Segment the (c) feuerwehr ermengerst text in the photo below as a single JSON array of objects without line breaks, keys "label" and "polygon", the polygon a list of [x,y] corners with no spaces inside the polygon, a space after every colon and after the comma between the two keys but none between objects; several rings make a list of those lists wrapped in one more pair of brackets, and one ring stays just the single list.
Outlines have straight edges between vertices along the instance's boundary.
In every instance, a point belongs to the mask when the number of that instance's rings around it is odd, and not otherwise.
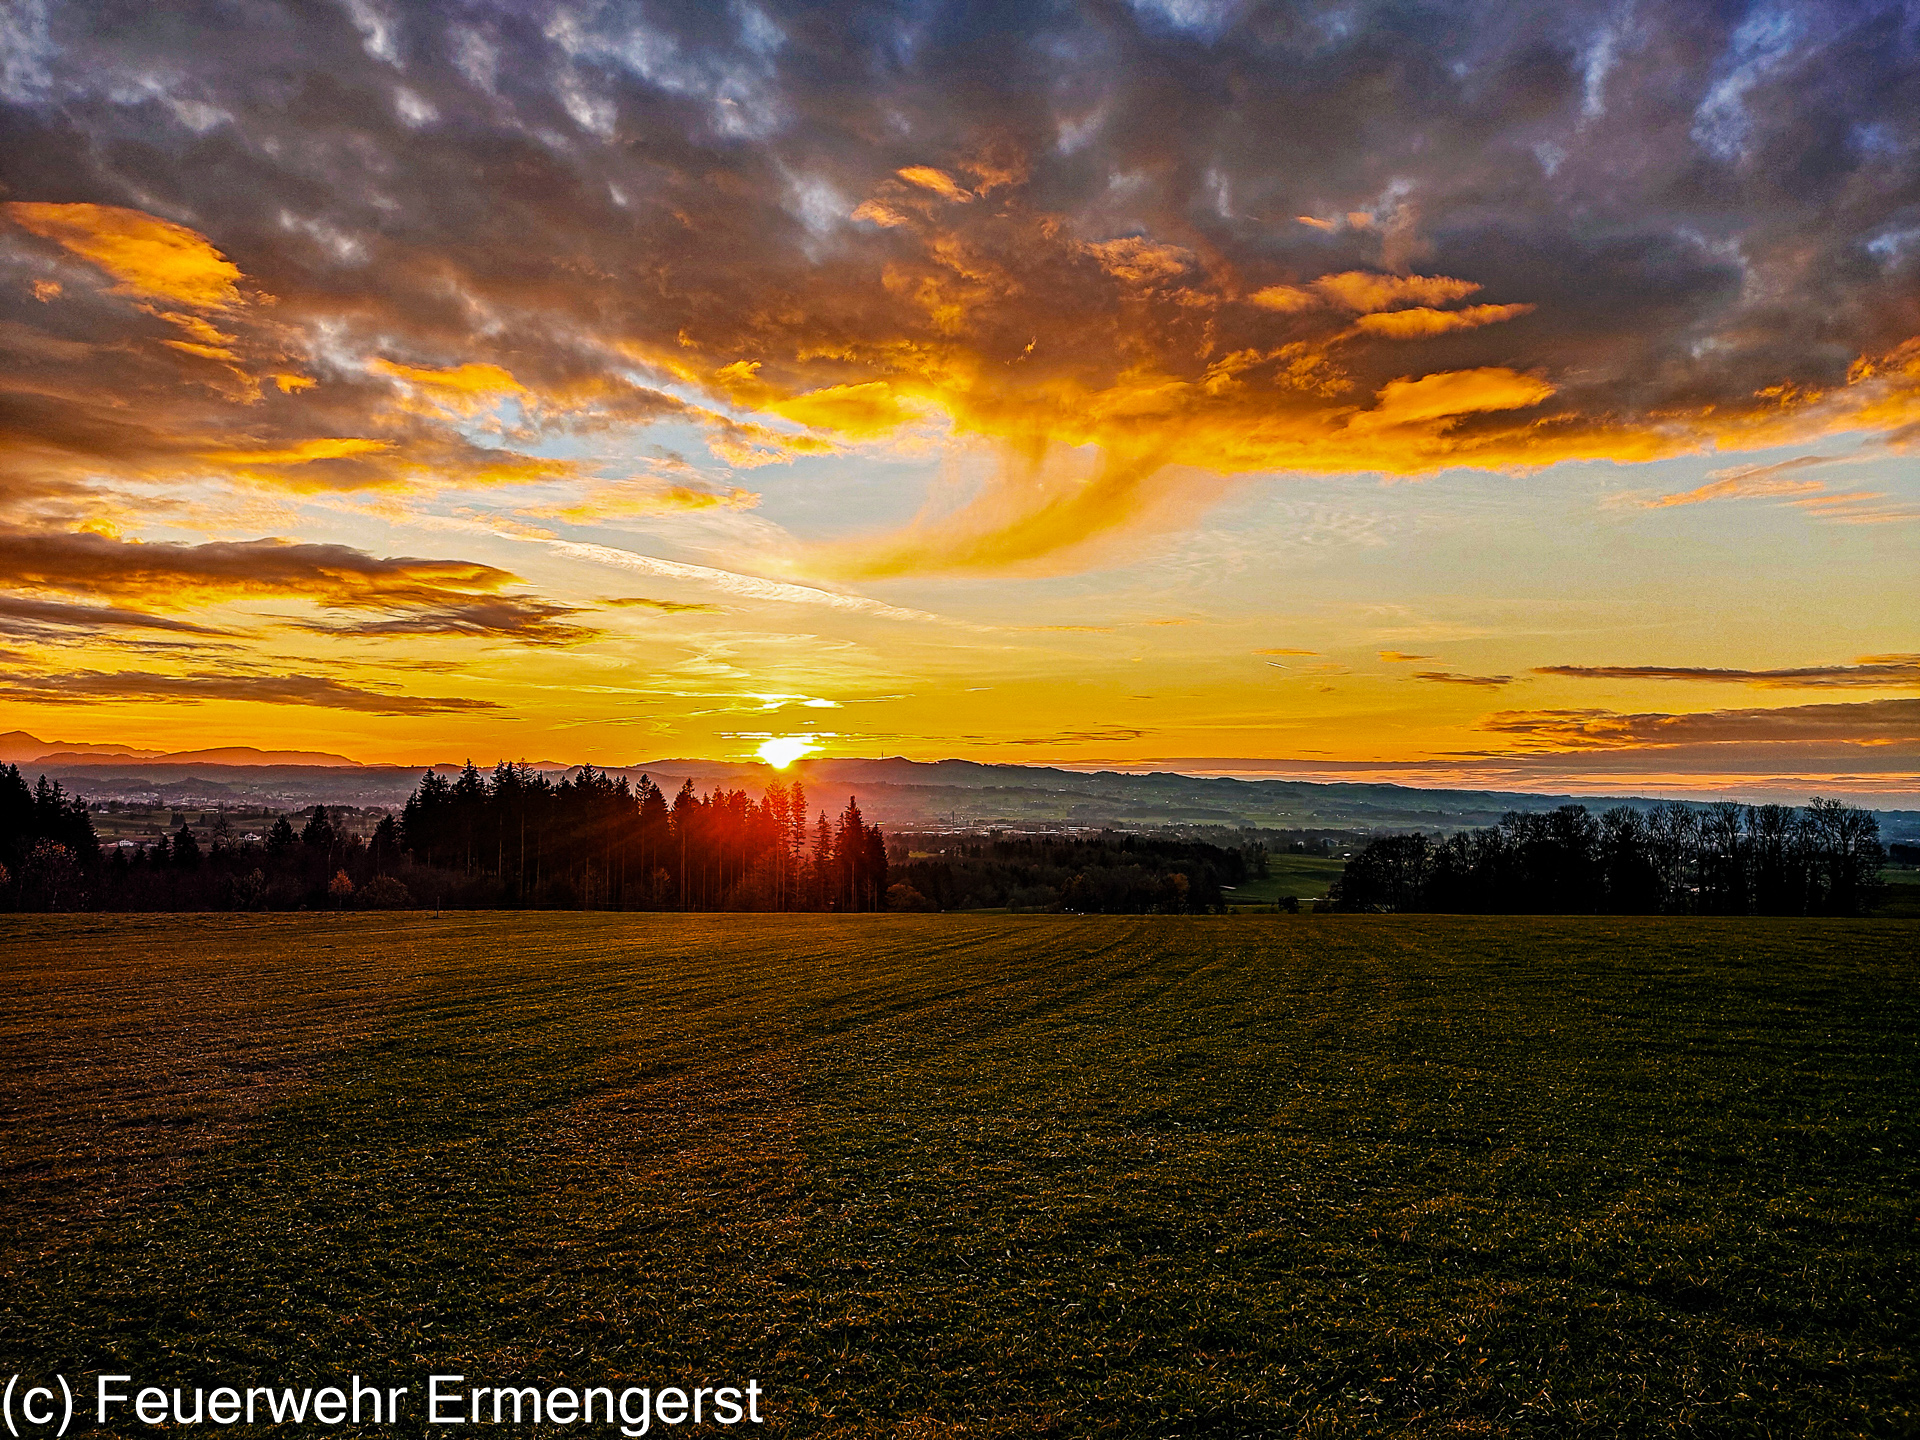
[{"label": "(c) feuerwehr ermengerst text", "polygon": [[[472,1384],[461,1374],[430,1374],[418,1399],[413,1385],[373,1385],[356,1375],[339,1384],[300,1387],[142,1385],[127,1375],[100,1374],[95,1381],[92,1410],[97,1424],[137,1422],[150,1426],[209,1425],[392,1425],[423,1422],[430,1426],[507,1425],[614,1425],[627,1437],[647,1436],[655,1426],[762,1424],[763,1391],[757,1379],[741,1384],[664,1386],[613,1385],[559,1386]],[[57,1428],[62,1435],[75,1417],[74,1393],[63,1377],[58,1391],[28,1382],[19,1393],[24,1429]],[[7,1387],[7,1410],[12,1411],[19,1375]]]}]

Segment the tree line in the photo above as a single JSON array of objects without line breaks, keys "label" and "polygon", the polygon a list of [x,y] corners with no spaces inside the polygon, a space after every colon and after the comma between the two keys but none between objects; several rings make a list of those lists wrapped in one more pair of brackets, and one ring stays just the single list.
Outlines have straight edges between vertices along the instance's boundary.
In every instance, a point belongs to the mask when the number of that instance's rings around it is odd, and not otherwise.
[{"label": "tree line", "polygon": [[1567,805],[1546,813],[1509,813],[1493,826],[1433,841],[1418,833],[1377,838],[1355,855],[1329,890],[1327,905],[1334,910],[1472,913],[1570,913],[1745,915],[1863,915],[1878,903],[1883,888],[1877,874],[1887,858],[1873,813],[1835,800],[1815,798],[1806,806],[1661,803],[1644,812],[1623,805],[1593,816],[1584,806]]},{"label": "tree line", "polygon": [[1265,844],[1253,843],[1232,847],[1176,838],[1104,832],[1093,836],[1046,835],[988,839],[924,834],[896,840],[893,871],[901,885],[895,908],[954,910],[990,907],[1082,913],[1222,913],[1227,908],[1224,890],[1269,873]]},{"label": "tree line", "polygon": [[889,871],[885,839],[878,826],[866,823],[854,797],[832,822],[822,810],[810,826],[805,785],[771,780],[758,802],[741,790],[720,789],[701,797],[687,779],[671,800],[645,775],[635,785],[588,766],[557,783],[527,766],[501,762],[487,777],[469,763],[453,781],[429,771],[405,804],[398,825],[398,838],[416,865],[453,879],[455,893],[503,904],[562,904],[619,909],[872,911],[886,907]]},{"label": "tree line", "polygon": [[75,908],[70,901],[83,891],[84,875],[100,866],[100,846],[84,799],[67,796],[60,785],[43,777],[31,788],[16,766],[0,765],[0,907],[10,898],[20,908],[40,909]]},{"label": "tree line", "polygon": [[0,767],[0,909],[199,910],[438,906],[716,910],[877,910],[888,905],[886,838],[851,798],[836,820],[821,812],[810,825],[805,787],[773,780],[760,800],[723,788],[702,797],[687,780],[671,801],[644,775],[637,785],[589,767],[557,781],[526,766],[501,763],[487,776],[469,763],[453,781],[429,770],[398,816],[386,815],[368,837],[345,832],[322,806],[278,819],[263,838],[236,836],[223,815],[198,835],[190,825],[137,846],[102,849],[85,802],[43,778],[31,789],[15,767]]}]

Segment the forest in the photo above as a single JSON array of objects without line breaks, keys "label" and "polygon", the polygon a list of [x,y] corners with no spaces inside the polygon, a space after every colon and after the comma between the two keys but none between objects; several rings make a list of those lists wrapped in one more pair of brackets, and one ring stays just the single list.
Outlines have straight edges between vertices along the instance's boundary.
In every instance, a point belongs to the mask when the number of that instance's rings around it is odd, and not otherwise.
[{"label": "forest", "polygon": [[221,817],[202,835],[187,825],[146,845],[102,849],[84,802],[43,778],[31,789],[15,766],[0,767],[0,908],[39,910],[226,910],[435,907],[672,910],[878,910],[888,905],[888,862],[884,834],[866,822],[853,796],[834,821],[821,811],[810,825],[805,788],[773,780],[760,800],[724,788],[701,797],[688,783],[670,800],[644,776],[637,786],[588,767],[557,781],[526,766],[502,762],[486,775],[469,763],[452,781],[430,770],[397,816],[385,817],[369,837],[346,833],[317,805],[295,822],[283,814],[262,837],[235,836]]},{"label": "forest", "polygon": [[1770,915],[1862,916],[1878,902],[1882,888],[1877,874],[1887,859],[1874,814],[1836,800],[1815,798],[1806,806],[1663,803],[1643,812],[1622,806],[1594,815],[1581,805],[1566,805],[1548,813],[1510,813],[1495,825],[1436,841],[1415,833],[1377,838],[1352,858],[1329,891],[1326,908],[1343,911],[1482,913]]}]

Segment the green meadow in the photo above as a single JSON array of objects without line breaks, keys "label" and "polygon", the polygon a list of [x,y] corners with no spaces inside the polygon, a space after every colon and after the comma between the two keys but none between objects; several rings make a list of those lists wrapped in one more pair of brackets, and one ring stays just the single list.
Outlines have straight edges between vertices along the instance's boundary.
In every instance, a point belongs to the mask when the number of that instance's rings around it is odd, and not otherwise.
[{"label": "green meadow", "polygon": [[0,1023],[0,1369],[178,1385],[319,1383],[353,1373],[415,1390],[436,1370],[508,1385],[761,1385],[765,1434],[800,1436],[1899,1436],[1920,1430],[1920,922],[1425,917],[696,916],[528,914],[4,918],[0,946],[9,1002]]},{"label": "green meadow", "polygon": [[1302,903],[1324,897],[1332,883],[1339,879],[1345,867],[1345,861],[1336,857],[1299,855],[1282,852],[1270,856],[1268,861],[1269,875],[1249,879],[1228,892],[1227,899],[1230,906],[1243,906],[1251,904],[1272,904],[1290,897]]}]

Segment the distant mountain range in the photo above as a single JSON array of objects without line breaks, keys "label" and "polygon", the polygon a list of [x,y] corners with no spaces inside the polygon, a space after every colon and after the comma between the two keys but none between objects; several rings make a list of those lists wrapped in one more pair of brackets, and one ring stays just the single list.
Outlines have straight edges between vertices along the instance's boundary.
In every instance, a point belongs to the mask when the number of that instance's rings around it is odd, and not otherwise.
[{"label": "distant mountain range", "polygon": [[[871,820],[892,828],[1226,827],[1295,830],[1449,830],[1493,824],[1502,814],[1580,802],[1597,811],[1619,803],[1643,808],[1660,802],[1639,796],[1581,796],[1427,788],[1378,783],[1338,783],[1106,771],[1084,772],[1044,766],[891,759],[816,759],[797,762],[782,777],[806,784],[812,809],[838,810],[854,794]],[[238,747],[162,752],[112,745],[45,742],[15,730],[0,736],[0,761],[57,779],[70,791],[97,801],[147,801],[184,808],[239,804],[297,808],[314,804],[399,807],[427,767],[360,764],[337,754]],[[635,781],[644,773],[670,794],[689,780],[700,793],[723,787],[758,794],[774,773],[760,763],[669,758],[610,769]],[[1920,839],[1920,810],[1880,810],[1881,829],[1888,839]],[[557,775],[576,767],[544,760],[533,767]],[[452,775],[460,765],[436,762],[432,769]]]},{"label": "distant mountain range", "polygon": [[350,758],[322,752],[294,751],[265,751],[252,747],[227,747],[176,752],[163,752],[110,744],[44,742],[21,730],[0,734],[0,764],[35,765],[44,767],[109,766],[133,762],[173,765],[276,766],[290,765],[341,768],[364,768]]}]

